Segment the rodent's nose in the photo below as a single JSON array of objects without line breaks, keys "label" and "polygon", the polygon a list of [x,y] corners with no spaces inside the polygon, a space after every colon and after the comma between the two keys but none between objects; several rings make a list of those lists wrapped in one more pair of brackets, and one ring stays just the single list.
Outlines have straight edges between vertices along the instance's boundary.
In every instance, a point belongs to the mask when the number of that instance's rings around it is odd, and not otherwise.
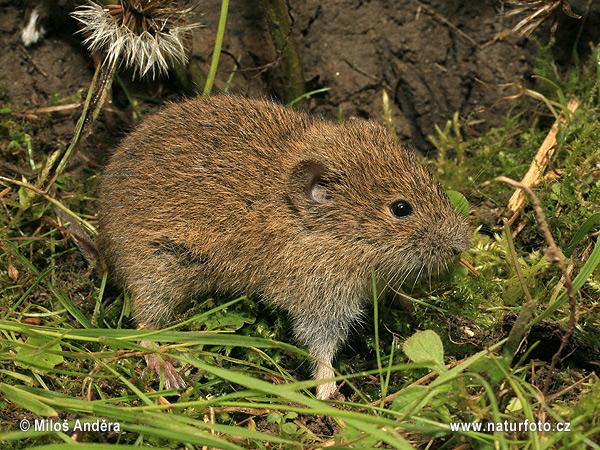
[{"label": "rodent's nose", "polygon": [[456,241],[450,246],[450,250],[454,256],[456,256],[467,250],[472,246],[472,242],[469,234],[467,233],[463,238]]}]

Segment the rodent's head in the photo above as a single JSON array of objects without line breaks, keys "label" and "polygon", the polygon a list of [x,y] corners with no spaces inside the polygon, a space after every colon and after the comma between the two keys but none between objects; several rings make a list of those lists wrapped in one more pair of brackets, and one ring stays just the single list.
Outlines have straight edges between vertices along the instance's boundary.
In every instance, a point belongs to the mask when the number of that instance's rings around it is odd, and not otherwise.
[{"label": "rodent's head", "polygon": [[329,252],[340,255],[341,260],[349,258],[359,271],[375,269],[378,275],[389,278],[411,274],[419,275],[423,272],[436,272],[445,268],[454,257],[469,248],[471,243],[467,222],[451,205],[447,196],[425,167],[418,162],[412,150],[395,142],[384,128],[372,122],[355,120],[343,125],[319,123],[307,131],[306,142],[301,158],[295,162],[289,177],[289,198],[301,224],[309,232],[328,240]]}]

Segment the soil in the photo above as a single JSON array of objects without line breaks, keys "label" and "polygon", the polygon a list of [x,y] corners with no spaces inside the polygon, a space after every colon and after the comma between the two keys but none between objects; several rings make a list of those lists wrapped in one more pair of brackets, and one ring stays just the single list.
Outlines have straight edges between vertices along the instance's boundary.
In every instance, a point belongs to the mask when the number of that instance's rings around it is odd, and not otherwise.
[{"label": "soil", "polygon": [[[338,0],[326,3],[316,0],[289,0],[290,15],[293,21],[293,33],[298,45],[308,90],[326,87],[331,90],[311,98],[307,108],[328,118],[359,116],[382,120],[382,90],[390,96],[393,118],[399,137],[425,152],[433,148],[427,137],[435,132],[435,125],[442,127],[456,110],[464,117],[472,115],[471,125],[476,132],[500,125],[513,101],[500,101],[505,97],[518,94],[520,86],[535,87],[534,66],[539,45],[534,41],[506,33],[523,15],[506,17],[501,15],[503,3],[493,0],[479,2],[432,0],[425,3],[415,0]],[[68,97],[86,89],[93,75],[92,60],[76,34],[77,26],[64,9],[56,8],[49,22],[47,38],[26,49],[20,39],[20,33],[31,8],[24,8],[21,1],[0,1],[0,45],[4,50],[0,55],[0,84],[12,105],[23,110],[44,106],[54,97]],[[233,79],[231,91],[244,95],[283,98],[277,57],[260,8],[254,2],[231,0],[222,57],[215,88],[223,88],[238,57],[240,69]],[[600,17],[600,5],[572,0],[572,8],[585,18],[580,21],[560,13],[554,52],[559,70],[568,70],[574,41],[580,32],[577,50],[581,58],[589,53],[589,42],[597,42],[600,31],[595,25]],[[203,24],[193,34],[192,57],[206,72],[210,62],[221,2],[217,0],[202,0],[192,20]],[[164,78],[141,84],[153,96],[175,98],[182,95],[177,85]],[[55,134],[62,136],[72,130],[78,111],[53,117]],[[541,42],[550,40],[549,24],[545,23],[537,33]],[[126,108],[128,104],[118,102],[119,87],[115,87],[115,108]],[[122,134],[109,124],[108,133]]]}]

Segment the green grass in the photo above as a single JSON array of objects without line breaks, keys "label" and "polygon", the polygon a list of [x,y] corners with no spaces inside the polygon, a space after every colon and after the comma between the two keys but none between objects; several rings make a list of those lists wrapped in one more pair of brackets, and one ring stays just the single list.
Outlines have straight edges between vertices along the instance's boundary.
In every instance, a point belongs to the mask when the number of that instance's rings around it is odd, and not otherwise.
[{"label": "green grass", "polygon": [[[6,179],[0,188],[0,394],[2,448],[56,448],[75,444],[70,437],[82,422],[112,424],[112,431],[91,431],[81,436],[87,448],[141,447],[250,449],[341,448],[456,448],[549,449],[600,448],[600,382],[585,369],[567,362],[550,374],[549,391],[543,392],[550,362],[528,361],[521,352],[514,360],[502,353],[502,320],[508,312],[521,313],[527,294],[536,302],[527,328],[540,319],[567,327],[570,311],[562,274],[543,254],[547,244],[529,204],[513,227],[514,239],[507,239],[500,217],[510,217],[505,207],[513,189],[502,183],[483,184],[501,175],[520,180],[554,119],[545,102],[530,97],[519,100],[504,126],[471,139],[468,121],[456,116],[432,138],[442,157],[431,162],[446,188],[463,192],[471,204],[474,246],[463,256],[481,273],[477,278],[458,268],[446,277],[405,288],[415,307],[410,314],[391,302],[373,308],[373,316],[336,361],[345,401],[320,402],[313,397],[307,353],[292,346],[288,318],[251,299],[196,299],[171,328],[155,331],[131,330],[129,297],[90,269],[66,232],[58,226],[51,202]],[[562,178],[535,188],[553,236],[564,255],[573,283],[581,291],[576,301],[580,319],[573,333],[583,343],[598,350],[600,339],[600,243],[600,117],[595,60],[570,72],[569,80],[559,79],[544,48],[537,67],[545,81],[540,91],[559,112],[570,95],[578,95],[584,103],[560,132],[552,166],[562,171]],[[0,105],[0,137],[10,163],[36,173],[18,181],[33,184],[43,165],[38,147],[55,150],[44,140],[49,130],[16,114],[4,96]],[[95,221],[96,170],[88,169],[60,174],[53,197],[63,199],[66,207],[91,224]],[[144,371],[142,338],[163,344],[161,349],[180,364],[189,387],[181,391],[162,391],[152,375]],[[570,422],[570,431],[451,431],[451,422],[513,424],[525,421]],[[58,424],[58,429],[19,430],[22,420]],[[28,142],[34,146],[33,164]]]}]

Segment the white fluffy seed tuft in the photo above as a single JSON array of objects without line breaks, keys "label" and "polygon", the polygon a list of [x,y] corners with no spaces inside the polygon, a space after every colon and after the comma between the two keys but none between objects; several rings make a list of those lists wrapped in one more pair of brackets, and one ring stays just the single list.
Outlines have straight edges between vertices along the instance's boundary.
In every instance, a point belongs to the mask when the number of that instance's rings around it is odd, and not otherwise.
[{"label": "white fluffy seed tuft", "polygon": [[105,62],[111,66],[121,65],[126,68],[130,68],[141,77],[151,72],[153,78],[158,74],[166,73],[170,65],[174,63],[185,63],[188,59],[183,41],[185,34],[200,24],[183,25],[171,24],[166,20],[156,21],[162,24],[160,29],[152,33],[146,30],[136,33],[110,15],[107,9],[96,3],[90,2],[86,5],[81,6],[71,15],[83,25],[81,32],[88,37],[83,42],[92,53],[105,51]]},{"label": "white fluffy seed tuft", "polygon": [[28,47],[36,43],[42,39],[45,34],[46,30],[39,22],[40,18],[40,14],[38,8],[34,8],[31,12],[28,23],[23,29],[21,33],[21,38],[25,46]]}]

